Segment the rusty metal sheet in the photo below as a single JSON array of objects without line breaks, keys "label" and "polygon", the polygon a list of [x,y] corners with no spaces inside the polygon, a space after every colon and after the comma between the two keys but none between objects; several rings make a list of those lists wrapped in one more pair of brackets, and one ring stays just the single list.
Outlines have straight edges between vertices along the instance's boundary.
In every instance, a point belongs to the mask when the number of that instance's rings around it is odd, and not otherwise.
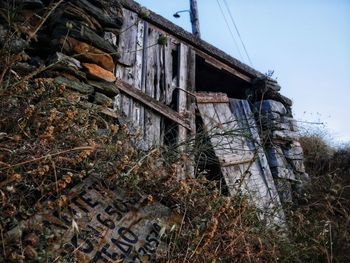
[{"label": "rusty metal sheet", "polygon": [[46,241],[41,249],[45,250],[47,257],[44,262],[62,262],[62,259],[73,258],[73,254],[79,262],[150,262],[155,251],[159,245],[161,234],[165,231],[165,226],[170,224],[171,215],[170,209],[145,197],[128,196],[120,189],[110,190],[99,183],[99,179],[89,178],[73,188],[68,196],[69,203],[59,211],[46,209],[41,213],[36,214],[4,234],[3,240],[12,241],[21,240],[22,233],[27,231],[40,232],[40,240],[48,236],[56,242]]}]

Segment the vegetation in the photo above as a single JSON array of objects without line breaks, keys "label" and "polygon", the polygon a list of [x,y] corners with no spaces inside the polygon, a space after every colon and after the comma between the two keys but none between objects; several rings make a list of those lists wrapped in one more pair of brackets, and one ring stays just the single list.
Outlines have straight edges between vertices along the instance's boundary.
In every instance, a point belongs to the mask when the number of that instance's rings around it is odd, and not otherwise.
[{"label": "vegetation", "polygon": [[[30,74],[13,70],[16,63],[25,59],[20,53],[6,49],[6,42],[0,51],[2,63],[0,75],[0,204],[1,257],[8,262],[46,262],[48,257],[45,249],[57,242],[57,238],[27,229],[17,242],[8,243],[3,237],[9,227],[45,209],[56,211],[67,205],[69,189],[91,175],[101,178],[107,185],[123,187],[128,192],[141,194],[161,203],[175,211],[179,219],[174,227],[167,228],[162,238],[165,245],[158,250],[154,262],[350,262],[350,197],[349,193],[350,175],[350,148],[332,149],[323,138],[315,134],[302,137],[301,142],[305,152],[305,164],[312,179],[307,193],[296,197],[298,201],[292,207],[286,207],[288,231],[268,228],[258,220],[256,209],[250,205],[245,197],[239,195],[229,198],[221,194],[214,182],[203,178],[179,180],[176,174],[176,164],[185,161],[183,156],[176,158],[165,149],[152,149],[149,153],[136,149],[134,142],[138,140],[138,133],[132,131],[119,113],[118,121],[100,113],[96,107],[86,107],[87,97],[69,90],[63,85],[55,84],[52,79],[45,77],[45,69]],[[80,261],[70,254],[68,258],[60,258],[56,262]],[[17,34],[11,21],[9,40]]]}]

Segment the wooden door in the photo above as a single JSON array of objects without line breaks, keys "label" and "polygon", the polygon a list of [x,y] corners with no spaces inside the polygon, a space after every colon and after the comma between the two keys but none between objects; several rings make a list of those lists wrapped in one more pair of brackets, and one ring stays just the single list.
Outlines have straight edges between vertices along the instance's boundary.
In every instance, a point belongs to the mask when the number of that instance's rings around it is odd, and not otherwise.
[{"label": "wooden door", "polygon": [[197,104],[199,112],[203,121],[203,125],[216,156],[220,162],[221,171],[229,191],[232,196],[238,193],[242,193],[249,196],[250,198],[260,211],[259,215],[266,219],[271,223],[280,225],[284,220],[284,214],[282,210],[280,201],[264,151],[263,147],[261,144],[255,121],[248,102],[244,100],[230,99],[224,94],[201,93],[197,93]]}]

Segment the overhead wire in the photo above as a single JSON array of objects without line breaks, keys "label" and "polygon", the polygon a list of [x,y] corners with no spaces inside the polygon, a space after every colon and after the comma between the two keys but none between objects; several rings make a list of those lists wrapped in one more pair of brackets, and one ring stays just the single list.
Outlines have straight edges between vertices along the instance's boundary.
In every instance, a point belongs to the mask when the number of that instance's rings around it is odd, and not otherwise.
[{"label": "overhead wire", "polygon": [[222,15],[225,21],[227,27],[229,31],[231,37],[234,42],[235,45],[237,50],[238,50],[239,55],[241,60],[243,60],[243,57],[239,47],[237,43],[232,30],[226,17],[223,9],[219,1],[220,0],[217,0],[217,3],[220,9]]},{"label": "overhead wire", "polygon": [[253,64],[247,50],[243,40],[236,24],[230,9],[228,5],[226,0],[223,0],[224,3],[230,18],[235,28],[237,34],[243,47],[245,53],[251,66],[253,66]]}]

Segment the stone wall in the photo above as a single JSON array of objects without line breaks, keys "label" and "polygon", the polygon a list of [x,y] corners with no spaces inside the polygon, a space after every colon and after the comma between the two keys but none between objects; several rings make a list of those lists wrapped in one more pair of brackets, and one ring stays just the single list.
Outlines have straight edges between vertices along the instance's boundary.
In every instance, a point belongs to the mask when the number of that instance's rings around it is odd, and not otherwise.
[{"label": "stone wall", "polygon": [[303,163],[303,149],[298,141],[299,137],[299,131],[297,123],[295,119],[293,119],[290,109],[288,110],[289,105],[285,105],[281,102],[270,99],[255,102],[256,116],[257,120],[263,140],[265,143],[265,150],[273,177],[282,202],[285,203],[291,203],[293,200],[293,194],[300,194],[305,183],[309,180]]},{"label": "stone wall", "polygon": [[17,0],[0,3],[1,7],[10,12],[15,12],[18,19],[15,30],[15,34],[11,34],[14,28],[9,29],[5,20],[0,27],[0,44],[11,52],[20,54],[21,58],[13,65],[13,71],[21,77],[30,76],[49,78],[54,78],[54,82],[80,94],[80,100],[86,106],[99,105],[104,107],[103,111],[113,116],[113,103],[115,96],[119,94],[117,87],[113,83],[116,79],[114,73],[118,56],[117,36],[123,24],[123,18],[122,9],[118,1],[95,1],[91,0],[61,1],[56,2],[57,4],[49,5],[49,1],[31,0]]}]

